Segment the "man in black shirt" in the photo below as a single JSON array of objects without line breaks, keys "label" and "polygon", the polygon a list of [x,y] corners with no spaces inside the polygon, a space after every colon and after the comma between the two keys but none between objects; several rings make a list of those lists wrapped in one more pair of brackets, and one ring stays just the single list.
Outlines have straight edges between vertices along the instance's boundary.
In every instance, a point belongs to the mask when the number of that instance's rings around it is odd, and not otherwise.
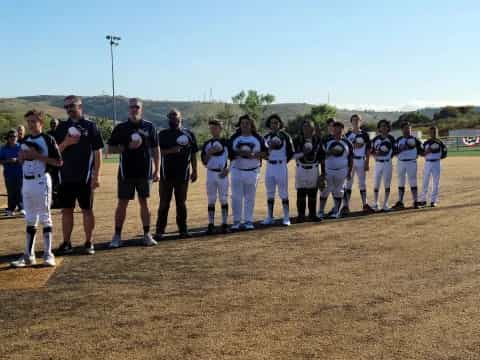
[{"label": "man in black shirt", "polygon": [[177,109],[173,109],[168,113],[169,124],[169,128],[159,132],[159,143],[161,155],[161,165],[159,191],[160,197],[160,202],[156,227],[156,233],[157,239],[161,238],[165,232],[172,193],[175,193],[176,208],[177,214],[176,220],[180,236],[185,237],[189,236],[186,223],[187,217],[187,211],[185,203],[187,195],[189,179],[194,183],[197,179],[197,162],[196,155],[198,148],[194,134],[188,130],[182,127],[182,121],[181,114]]},{"label": "man in black shirt", "polygon": [[93,197],[94,191],[99,185],[99,176],[102,158],[102,150],[104,143],[95,123],[86,119],[83,115],[82,102],[79,96],[70,95],[64,99],[64,106],[69,117],[67,121],[63,121],[58,126],[54,134],[64,161],[63,165],[60,170],[60,183],[58,191],[58,200],[62,210],[63,242],[58,249],[59,253],[72,253],[71,235],[74,223],[73,212],[77,200],[82,211],[85,236],[85,254],[94,254],[94,249],[92,241],[92,235],[95,224],[93,209]]},{"label": "man in black shirt", "polygon": [[[108,142],[110,152],[120,153],[120,160],[118,174],[118,203],[115,215],[115,233],[110,244],[111,249],[121,247],[121,233],[124,222],[129,201],[134,199],[135,191],[137,192],[144,233],[143,242],[145,246],[152,246],[157,244],[150,234],[150,211],[148,207],[151,181],[159,181],[159,153],[157,136],[155,128],[152,123],[143,119],[143,104],[140,99],[132,98],[129,102],[129,111],[128,120],[115,127]],[[152,169],[152,156],[153,158],[153,172]]]}]

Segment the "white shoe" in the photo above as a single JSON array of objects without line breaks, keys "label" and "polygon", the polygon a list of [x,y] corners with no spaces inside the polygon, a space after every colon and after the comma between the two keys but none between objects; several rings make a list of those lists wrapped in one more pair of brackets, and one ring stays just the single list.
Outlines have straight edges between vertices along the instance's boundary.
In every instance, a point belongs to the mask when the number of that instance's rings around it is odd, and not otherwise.
[{"label": "white shoe", "polygon": [[285,226],[290,226],[291,224],[290,219],[287,217],[283,219],[282,224]]},{"label": "white shoe", "polygon": [[26,214],[25,210],[23,209],[22,208],[19,212],[19,213],[21,216],[25,216]]},{"label": "white shoe", "polygon": [[109,248],[118,248],[122,246],[122,242],[121,237],[120,235],[115,234],[112,239],[109,245]]},{"label": "white shoe", "polygon": [[324,219],[325,217],[325,216],[324,212],[318,212],[317,217],[320,219]]},{"label": "white shoe", "polygon": [[391,208],[387,205],[389,204],[385,204],[382,209],[383,211],[387,212],[391,211]]},{"label": "white shoe", "polygon": [[10,263],[11,266],[17,268],[22,268],[27,266],[31,266],[36,264],[36,260],[35,256],[31,256],[29,257],[25,255],[23,255],[16,261],[14,261]]},{"label": "white shoe", "polygon": [[254,230],[255,228],[252,222],[247,222],[244,224],[244,228],[247,230]]},{"label": "white shoe", "polygon": [[267,217],[263,220],[262,224],[265,225],[269,225],[273,224],[273,219],[271,217]]},{"label": "white shoe", "polygon": [[146,246],[154,246],[158,244],[153,238],[150,233],[148,233],[144,235],[143,240],[143,244]]},{"label": "white shoe", "polygon": [[242,225],[238,222],[239,223],[235,223],[229,228],[233,231],[237,231],[240,230],[241,226]]},{"label": "white shoe", "polygon": [[377,203],[375,203],[371,205],[372,210],[377,211],[379,210],[379,204]]},{"label": "white shoe", "polygon": [[55,267],[56,265],[56,263],[54,255],[53,254],[51,255],[44,256],[44,266]]}]

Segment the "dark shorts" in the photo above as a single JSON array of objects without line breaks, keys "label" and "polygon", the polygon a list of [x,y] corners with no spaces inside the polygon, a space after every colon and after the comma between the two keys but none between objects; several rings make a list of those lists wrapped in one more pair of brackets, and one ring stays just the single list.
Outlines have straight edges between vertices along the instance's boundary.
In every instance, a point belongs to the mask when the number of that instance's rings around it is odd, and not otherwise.
[{"label": "dark shorts", "polygon": [[118,178],[118,187],[117,194],[119,199],[126,200],[133,200],[135,195],[136,190],[138,197],[143,198],[148,198],[150,195],[151,180],[143,178],[137,179],[124,179]]},{"label": "dark shorts", "polygon": [[92,209],[93,205],[93,192],[91,188],[90,180],[88,183],[60,183],[58,186],[58,204],[60,208],[75,208],[77,200],[78,201],[79,207],[84,210],[88,210]]}]

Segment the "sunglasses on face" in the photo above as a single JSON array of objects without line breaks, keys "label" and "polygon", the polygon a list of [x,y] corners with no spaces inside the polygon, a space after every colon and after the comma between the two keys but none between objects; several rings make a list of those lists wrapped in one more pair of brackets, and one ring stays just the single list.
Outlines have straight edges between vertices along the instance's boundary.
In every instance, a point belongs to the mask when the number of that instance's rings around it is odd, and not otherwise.
[{"label": "sunglasses on face", "polygon": [[65,105],[64,108],[65,109],[74,109],[76,106],[76,104],[67,104],[69,105]]},{"label": "sunglasses on face", "polygon": [[140,109],[140,106],[138,105],[130,105],[129,108],[132,109],[136,109],[136,110]]}]

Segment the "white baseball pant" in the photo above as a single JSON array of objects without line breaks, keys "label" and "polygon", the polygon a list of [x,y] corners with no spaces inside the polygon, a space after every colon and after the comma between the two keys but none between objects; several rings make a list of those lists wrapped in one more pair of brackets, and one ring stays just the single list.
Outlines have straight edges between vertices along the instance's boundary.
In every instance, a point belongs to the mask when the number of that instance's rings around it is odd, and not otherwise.
[{"label": "white baseball pant", "polygon": [[240,223],[242,219],[242,212],[243,214],[243,218],[245,222],[253,222],[253,216],[255,201],[256,189],[260,173],[259,169],[245,171],[233,167],[231,170],[231,183],[232,193],[231,195],[232,201],[233,223]]},{"label": "white baseball pant", "polygon": [[222,205],[227,203],[228,199],[228,191],[229,185],[228,180],[228,176],[220,177],[220,172],[213,171],[211,170],[207,170],[207,174],[206,187],[208,203],[210,205],[215,205],[217,198],[217,193],[220,202]]},{"label": "white baseball pant", "polygon": [[426,201],[429,188],[430,178],[432,178],[432,183],[433,183],[431,195],[431,202],[435,203],[438,199],[439,189],[441,170],[441,160],[435,161],[425,161],[424,171],[423,178],[423,184],[422,193],[419,201],[425,202]]},{"label": "white baseball pant", "polygon": [[417,187],[417,160],[407,161],[403,161],[399,160],[397,164],[398,187],[405,187],[406,181],[407,176],[410,187]]},{"label": "white baseball pant", "polygon": [[284,200],[288,199],[288,170],[286,162],[279,164],[275,164],[267,163],[266,173],[265,178],[265,184],[267,199],[273,199],[275,196],[276,189],[278,186],[278,192],[281,199]]}]

